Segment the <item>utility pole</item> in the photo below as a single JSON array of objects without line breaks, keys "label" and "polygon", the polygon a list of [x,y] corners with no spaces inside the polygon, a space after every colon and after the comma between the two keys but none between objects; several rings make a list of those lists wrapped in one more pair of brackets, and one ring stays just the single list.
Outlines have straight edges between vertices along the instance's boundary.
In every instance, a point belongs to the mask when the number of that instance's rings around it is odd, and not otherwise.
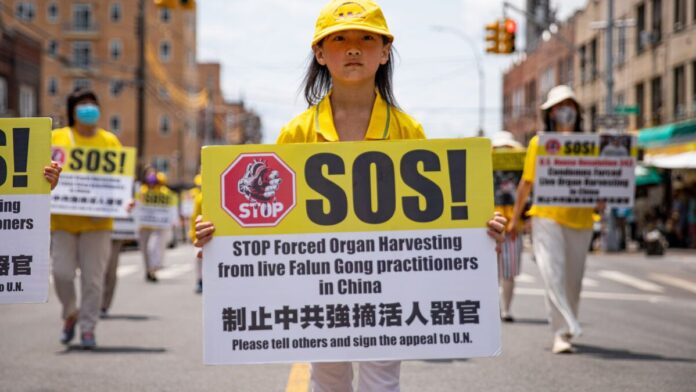
[{"label": "utility pole", "polygon": [[137,169],[136,177],[140,176],[143,170],[144,166],[146,142],[145,135],[145,83],[146,71],[145,54],[146,34],[145,11],[145,0],[138,0],[138,6],[136,26],[138,45],[138,62],[136,72],[137,115],[136,129]]},{"label": "utility pole", "polygon": [[613,41],[614,13],[614,4],[613,0],[607,0],[608,10],[606,29],[606,69],[605,74],[607,94],[606,103],[605,114],[610,115],[614,113],[613,100],[613,89],[614,85],[613,74]]}]

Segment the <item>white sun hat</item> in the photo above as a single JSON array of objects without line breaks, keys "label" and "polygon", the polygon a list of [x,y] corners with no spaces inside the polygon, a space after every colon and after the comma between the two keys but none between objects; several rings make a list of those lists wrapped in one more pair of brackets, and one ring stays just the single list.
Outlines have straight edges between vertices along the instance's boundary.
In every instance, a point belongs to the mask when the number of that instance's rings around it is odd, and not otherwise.
[{"label": "white sun hat", "polygon": [[515,140],[513,134],[507,131],[499,131],[492,135],[491,140],[493,148],[503,148],[505,147],[517,149],[521,149],[523,148],[522,144]]},{"label": "white sun hat", "polygon": [[564,101],[570,99],[578,103],[575,95],[572,89],[565,85],[559,85],[554,87],[548,92],[547,99],[540,107],[541,110],[547,110],[555,105]]}]

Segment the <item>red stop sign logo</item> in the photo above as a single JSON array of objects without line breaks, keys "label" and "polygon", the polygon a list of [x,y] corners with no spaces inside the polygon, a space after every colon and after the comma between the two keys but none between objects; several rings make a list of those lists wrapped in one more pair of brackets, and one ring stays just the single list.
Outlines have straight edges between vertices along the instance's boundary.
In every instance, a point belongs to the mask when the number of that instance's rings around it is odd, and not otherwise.
[{"label": "red stop sign logo", "polygon": [[550,155],[555,155],[559,153],[561,148],[561,143],[556,139],[550,139],[545,143],[545,148],[546,152]]},{"label": "red stop sign logo", "polygon": [[221,174],[222,206],[225,211],[243,227],[254,227],[275,226],[295,207],[295,174],[280,158],[273,153],[252,153],[248,154],[242,154]]}]

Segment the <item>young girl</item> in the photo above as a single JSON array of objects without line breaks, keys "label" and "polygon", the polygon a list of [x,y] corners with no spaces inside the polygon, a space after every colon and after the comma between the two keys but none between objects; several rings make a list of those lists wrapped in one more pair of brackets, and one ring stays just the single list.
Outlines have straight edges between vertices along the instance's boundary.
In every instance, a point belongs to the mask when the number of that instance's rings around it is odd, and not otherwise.
[{"label": "young girl", "polygon": [[[310,108],[282,128],[277,144],[372,140],[425,139],[422,126],[412,118],[397,108],[392,89],[392,42],[394,37],[389,31],[380,7],[371,0],[337,1],[331,2],[323,8],[316,23],[316,29],[312,43],[313,57],[304,81],[304,94]],[[360,362],[358,391],[399,392],[400,361]],[[312,389],[316,392],[337,392],[352,391],[352,364],[348,362],[333,363],[313,363],[311,374]],[[214,229],[212,222],[204,222],[198,216],[196,227],[197,246],[201,246],[211,240]],[[497,214],[488,224],[490,236],[501,242],[506,220]]]}]

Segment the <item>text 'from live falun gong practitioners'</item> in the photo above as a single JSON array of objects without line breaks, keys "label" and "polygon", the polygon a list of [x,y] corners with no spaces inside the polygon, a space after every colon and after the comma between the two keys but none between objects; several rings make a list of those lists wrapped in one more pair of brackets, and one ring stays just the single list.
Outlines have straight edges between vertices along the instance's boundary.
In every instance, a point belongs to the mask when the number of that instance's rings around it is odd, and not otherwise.
[{"label": "text 'from live falun gong practitioners'", "polygon": [[204,249],[204,361],[211,364],[398,359],[456,358],[497,355],[500,350],[500,334],[495,243],[487,235],[486,223],[493,213],[493,190],[490,141],[475,138],[454,140],[406,141],[375,143],[309,144],[209,147],[203,149],[202,168],[205,218],[216,225],[215,237]]},{"label": "text 'from live falun gong practitioners'", "polygon": [[50,226],[50,186],[43,176],[43,168],[50,164],[50,154],[51,120],[47,118],[6,118],[0,120],[0,304],[19,303],[34,303],[47,302],[48,289]]}]

